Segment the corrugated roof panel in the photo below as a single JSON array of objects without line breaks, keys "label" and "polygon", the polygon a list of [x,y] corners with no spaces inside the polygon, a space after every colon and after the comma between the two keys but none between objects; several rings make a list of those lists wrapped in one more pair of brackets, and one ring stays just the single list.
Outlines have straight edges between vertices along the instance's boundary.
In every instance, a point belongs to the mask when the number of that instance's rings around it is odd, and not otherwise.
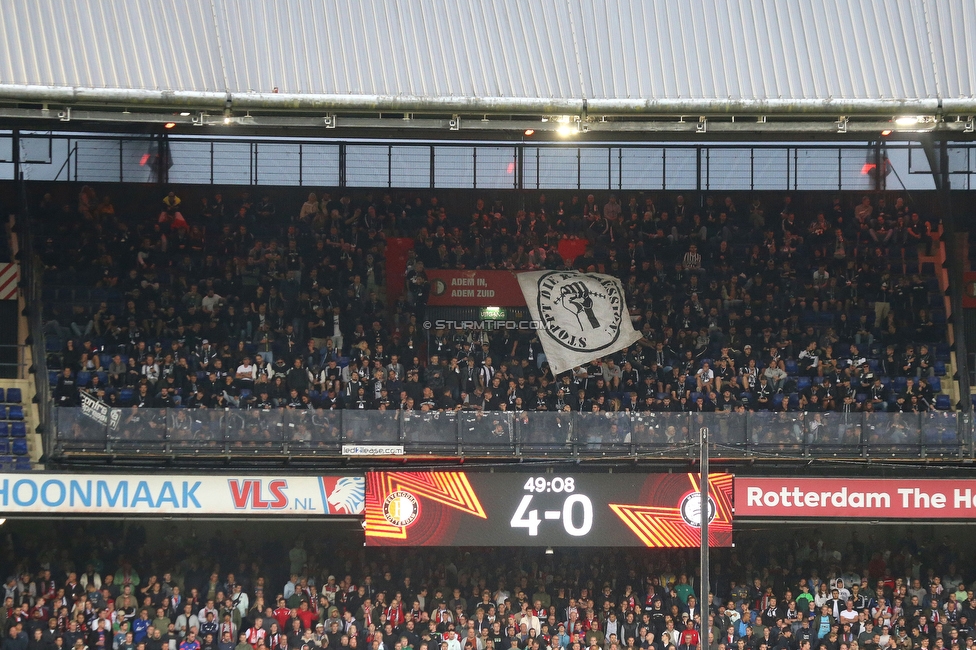
[{"label": "corrugated roof panel", "polygon": [[717,2],[705,0],[569,0],[583,30],[584,90],[589,98],[743,98],[772,99],[935,97],[936,89],[934,70],[920,21],[917,0],[865,0],[861,2],[798,0],[739,2]]},{"label": "corrugated roof panel", "polygon": [[83,88],[130,88],[134,89],[224,91],[224,82],[209,3],[189,0],[71,0],[1,0],[0,12],[0,83],[9,84],[65,86]]},{"label": "corrugated roof panel", "polygon": [[976,91],[976,2],[967,0],[373,0],[0,0],[0,88],[8,98],[17,86],[50,86],[56,89],[126,89],[165,92],[263,94],[277,88],[286,102],[354,96],[381,106],[385,99],[418,98],[464,102],[512,99],[626,105],[634,108],[671,101],[730,106],[779,102],[974,99]]},{"label": "corrugated roof panel", "polygon": [[942,90],[944,98],[976,98],[976,14],[976,2],[940,2],[936,0],[927,0],[925,4],[931,29],[933,54],[942,86]]},{"label": "corrugated roof panel", "polygon": [[579,83],[571,41],[561,29],[569,16],[564,2],[509,0],[486,2],[479,0],[363,0],[356,2],[297,0],[291,2],[218,0],[216,4],[230,85],[237,92],[270,92],[277,86],[282,93],[500,97],[542,96],[565,97],[578,93]]}]

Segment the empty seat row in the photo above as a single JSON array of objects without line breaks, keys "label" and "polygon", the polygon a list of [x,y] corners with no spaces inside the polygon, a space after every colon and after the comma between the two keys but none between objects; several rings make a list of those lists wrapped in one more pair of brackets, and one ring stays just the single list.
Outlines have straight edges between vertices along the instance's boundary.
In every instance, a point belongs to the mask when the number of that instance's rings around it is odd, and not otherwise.
[{"label": "empty seat row", "polygon": [[15,438],[25,438],[27,432],[25,423],[21,421],[19,422],[0,422],[0,438],[14,437]]},{"label": "empty seat row", "polygon": [[0,471],[29,471],[33,469],[31,465],[31,460],[29,456],[25,454],[16,457],[7,455],[3,456],[0,456]]},{"label": "empty seat row", "polygon": [[28,445],[26,439],[20,438],[10,439],[0,438],[0,456],[4,456],[12,454],[15,456],[27,456],[29,452]]},{"label": "empty seat row", "polygon": [[24,420],[24,411],[22,406],[18,405],[12,405],[8,406],[0,405],[0,420],[13,420],[20,421]]}]

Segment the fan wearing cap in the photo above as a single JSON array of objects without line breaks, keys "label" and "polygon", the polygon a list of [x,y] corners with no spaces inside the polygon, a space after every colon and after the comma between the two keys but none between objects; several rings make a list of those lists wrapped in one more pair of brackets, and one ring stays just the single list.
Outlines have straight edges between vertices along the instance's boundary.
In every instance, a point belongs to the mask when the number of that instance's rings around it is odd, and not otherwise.
[{"label": "fan wearing cap", "polygon": [[339,590],[339,586],[337,584],[335,575],[329,575],[326,583],[322,588],[322,592],[327,599],[330,605],[335,605],[336,600],[336,596]]}]

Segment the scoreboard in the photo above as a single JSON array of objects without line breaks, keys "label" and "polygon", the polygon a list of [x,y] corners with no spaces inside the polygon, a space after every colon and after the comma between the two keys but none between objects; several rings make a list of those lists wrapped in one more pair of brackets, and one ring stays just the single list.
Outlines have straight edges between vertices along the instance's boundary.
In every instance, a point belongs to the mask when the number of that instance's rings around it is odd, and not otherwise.
[{"label": "scoreboard", "polygon": [[[365,517],[366,545],[371,546],[597,546],[696,547],[700,544],[702,508],[698,473],[653,474],[541,473],[489,473],[446,471],[442,472],[372,472],[367,474]],[[709,545],[732,546],[732,475],[712,473],[709,477]]]}]

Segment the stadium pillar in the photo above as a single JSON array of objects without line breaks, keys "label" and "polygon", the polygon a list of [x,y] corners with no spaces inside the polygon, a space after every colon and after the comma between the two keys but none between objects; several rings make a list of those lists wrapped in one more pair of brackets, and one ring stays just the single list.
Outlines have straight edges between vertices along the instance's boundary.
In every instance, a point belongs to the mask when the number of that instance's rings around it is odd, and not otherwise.
[{"label": "stadium pillar", "polygon": [[700,447],[701,451],[700,464],[700,519],[701,523],[700,560],[700,605],[702,609],[702,622],[700,634],[704,637],[706,646],[708,629],[707,614],[709,610],[708,598],[710,581],[709,576],[709,550],[708,527],[710,515],[709,488],[708,476],[709,472],[708,428],[703,426],[700,430]]},{"label": "stadium pillar", "polygon": [[15,128],[12,132],[12,154],[13,176],[19,200],[20,194],[20,185],[22,181],[21,173],[20,140],[20,130]]},{"label": "stadium pillar", "polygon": [[161,185],[168,184],[169,180],[168,172],[171,161],[169,149],[168,135],[165,131],[158,134],[157,153],[157,164],[155,169],[156,175],[156,182]]},{"label": "stadium pillar", "polygon": [[950,174],[948,152],[948,143],[944,138],[936,142],[932,136],[920,138],[930,167],[937,192],[942,219],[947,265],[952,322],[953,342],[956,354],[956,368],[960,398],[960,410],[968,415],[972,408],[969,367],[963,313],[964,241],[957,229],[952,208]]}]

